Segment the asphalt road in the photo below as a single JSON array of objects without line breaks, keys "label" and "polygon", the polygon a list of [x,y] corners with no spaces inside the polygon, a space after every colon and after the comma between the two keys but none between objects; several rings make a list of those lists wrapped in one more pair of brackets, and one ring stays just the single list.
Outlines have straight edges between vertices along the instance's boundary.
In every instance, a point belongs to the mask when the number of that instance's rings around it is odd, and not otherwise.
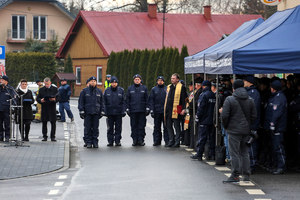
[{"label": "asphalt road", "polygon": [[[225,174],[231,173],[222,168],[218,170],[212,163],[193,161],[188,157],[192,154],[183,147],[177,149],[152,146],[152,127],[153,121],[150,116],[147,118],[146,139],[146,147],[131,147],[132,141],[130,137],[129,117],[125,117],[123,121],[122,147],[107,147],[106,130],[106,125],[105,118],[100,119],[100,138],[99,149],[88,149],[84,148],[82,139],[83,133],[83,120],[80,119],[77,109],[77,101],[72,100],[71,105],[75,118],[75,125],[72,129],[71,138],[71,162],[68,170],[58,172],[41,176],[27,178],[0,182],[0,199],[40,199],[89,200],[101,199],[108,200],[117,200],[122,199],[138,200],[143,199],[147,200],[184,199],[234,200],[275,199],[300,199],[300,174],[289,173],[281,176],[275,176],[262,172],[251,177],[252,186],[247,185],[243,186],[235,184],[223,184],[221,181],[227,178]],[[261,194],[251,195],[252,192],[265,193]]]}]

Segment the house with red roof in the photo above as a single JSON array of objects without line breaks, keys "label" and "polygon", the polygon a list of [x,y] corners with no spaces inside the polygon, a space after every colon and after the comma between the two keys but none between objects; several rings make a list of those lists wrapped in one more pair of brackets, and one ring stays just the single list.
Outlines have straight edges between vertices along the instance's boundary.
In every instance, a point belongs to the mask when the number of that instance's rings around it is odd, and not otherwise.
[{"label": "house with red roof", "polygon": [[247,21],[261,17],[260,15],[231,15],[211,14],[211,10],[210,6],[204,6],[204,14],[173,14],[165,13],[165,21],[162,13],[157,13],[157,6],[154,4],[148,4],[148,13],[132,12],[109,12],[87,11],[81,11],[75,20],[57,54],[57,58],[65,58],[69,55],[72,57],[74,70],[76,77],[75,96],[78,96],[81,90],[86,87],[86,80],[91,76],[96,76],[97,80],[98,86],[103,89],[106,75],[107,62],[112,51],[117,52],[125,50],[144,49],[161,49],[163,43],[165,47],[176,47],[180,49],[183,45],[187,45],[190,56],[218,42],[221,37],[225,34],[230,34],[242,24]]}]

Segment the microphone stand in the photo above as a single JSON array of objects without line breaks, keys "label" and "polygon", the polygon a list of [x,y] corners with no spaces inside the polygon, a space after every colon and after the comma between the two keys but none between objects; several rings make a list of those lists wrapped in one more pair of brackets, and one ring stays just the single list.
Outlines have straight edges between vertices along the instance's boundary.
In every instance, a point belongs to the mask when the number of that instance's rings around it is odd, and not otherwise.
[{"label": "microphone stand", "polygon": [[[10,104],[10,134],[9,145],[5,145],[5,147],[9,147],[14,146],[17,148],[18,147],[31,147],[28,145],[24,145],[23,138],[19,136],[22,132],[23,134],[23,95],[19,95],[12,86],[8,90],[8,87],[4,85],[5,88],[8,94],[10,95],[11,99],[9,100]],[[20,99],[20,105],[18,105],[17,98]],[[20,132],[19,129],[18,124],[19,126],[20,124]],[[14,92],[13,93],[12,95],[10,91]]]}]

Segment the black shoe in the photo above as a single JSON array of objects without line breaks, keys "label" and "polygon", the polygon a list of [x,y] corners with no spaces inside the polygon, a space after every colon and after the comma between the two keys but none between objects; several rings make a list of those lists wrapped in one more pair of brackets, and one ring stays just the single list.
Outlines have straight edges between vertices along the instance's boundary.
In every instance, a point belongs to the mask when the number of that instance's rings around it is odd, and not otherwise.
[{"label": "black shoe", "polygon": [[142,141],[140,141],[140,143],[139,141],[137,145],[140,146],[145,146],[145,143]]},{"label": "black shoe", "polygon": [[180,146],[180,144],[178,143],[176,143],[171,147],[175,148],[179,148]]},{"label": "black shoe", "polygon": [[7,143],[9,142],[9,138],[5,138],[4,142]]},{"label": "black shoe", "polygon": [[47,141],[47,138],[45,138],[41,141]]},{"label": "black shoe", "polygon": [[137,142],[135,140],[132,145],[133,146],[137,146]]},{"label": "black shoe", "polygon": [[87,148],[92,148],[92,144],[87,144]]},{"label": "black shoe", "polygon": [[121,145],[120,141],[119,143],[116,143],[115,146],[121,146]]},{"label": "black shoe", "polygon": [[23,142],[24,141],[29,141],[29,139],[28,138],[24,138]]},{"label": "black shoe", "polygon": [[64,120],[60,120],[57,122],[67,122]]},{"label": "black shoe", "polygon": [[274,175],[279,175],[284,173],[284,170],[279,168],[280,169],[277,169],[271,173]]},{"label": "black shoe", "polygon": [[161,142],[154,142],[153,146],[160,146],[161,144]]},{"label": "black shoe", "polygon": [[108,143],[107,146],[109,147],[113,146],[113,143]]},{"label": "black shoe", "polygon": [[209,161],[214,160],[215,160],[215,156],[209,156],[209,158],[208,156],[206,160],[211,160]]},{"label": "black shoe", "polygon": [[99,148],[98,144],[93,144],[93,148]]},{"label": "black shoe", "polygon": [[202,161],[202,156],[200,156],[196,154],[189,157],[195,160],[198,159],[196,160]]},{"label": "black shoe", "polygon": [[170,143],[164,146],[168,147],[171,147],[175,144],[174,143]]},{"label": "black shoe", "polygon": [[51,138],[52,143],[53,142],[54,142],[58,141],[54,138]]},{"label": "black shoe", "polygon": [[250,181],[250,179],[249,175],[243,175],[243,177],[242,181],[246,182]]},{"label": "black shoe", "polygon": [[83,146],[83,147],[87,147],[87,146],[86,142]]},{"label": "black shoe", "polygon": [[0,141],[3,141],[3,138],[0,138]]},{"label": "black shoe", "polygon": [[238,183],[240,181],[238,176],[235,176],[231,175],[228,179],[223,181],[223,183]]}]

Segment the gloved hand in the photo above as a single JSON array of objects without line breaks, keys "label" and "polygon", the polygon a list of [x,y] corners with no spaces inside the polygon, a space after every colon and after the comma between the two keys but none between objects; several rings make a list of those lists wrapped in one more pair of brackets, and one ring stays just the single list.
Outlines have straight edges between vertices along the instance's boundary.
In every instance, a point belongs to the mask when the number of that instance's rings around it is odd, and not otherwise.
[{"label": "gloved hand", "polygon": [[126,112],[128,116],[130,116],[130,112],[128,108],[126,111]]},{"label": "gloved hand", "polygon": [[125,117],[126,116],[126,112],[125,111],[122,115],[122,117]]},{"label": "gloved hand", "polygon": [[102,116],[106,116],[106,114],[103,110],[101,113]]},{"label": "gloved hand", "polygon": [[197,124],[199,121],[198,116],[196,116],[195,121]]},{"label": "gloved hand", "polygon": [[152,118],[154,118],[154,112],[152,110],[150,113]]},{"label": "gloved hand", "polygon": [[270,125],[270,129],[271,131],[275,131],[275,126],[273,122],[271,122]]},{"label": "gloved hand", "polygon": [[150,109],[148,108],[146,108],[146,112],[145,113],[147,117],[150,113]]},{"label": "gloved hand", "polygon": [[79,114],[81,119],[84,119],[85,118],[85,114],[84,111],[80,111]]}]

